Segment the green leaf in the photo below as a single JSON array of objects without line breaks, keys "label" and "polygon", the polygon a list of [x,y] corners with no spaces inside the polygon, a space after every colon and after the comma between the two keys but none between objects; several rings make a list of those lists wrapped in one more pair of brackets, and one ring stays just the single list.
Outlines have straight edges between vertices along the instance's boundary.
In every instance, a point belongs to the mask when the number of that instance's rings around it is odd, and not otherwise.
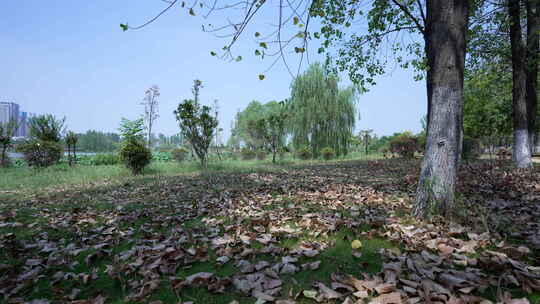
[{"label": "green leaf", "polygon": [[211,56],[215,56],[218,54],[216,52],[212,51],[210,52]]},{"label": "green leaf", "polygon": [[193,8],[190,8],[189,10],[189,14],[193,16],[195,16],[195,12],[194,12]]},{"label": "green leaf", "polygon": [[267,44],[265,42],[261,42],[259,45],[263,48],[267,49]]},{"label": "green leaf", "polygon": [[238,56],[235,60],[236,62],[240,62],[242,60],[242,56]]},{"label": "green leaf", "polygon": [[293,16],[293,24],[296,25],[299,23],[299,18],[295,16],[294,18]]},{"label": "green leaf", "polygon": [[259,50],[255,50],[255,55],[257,56],[261,55],[261,52]]},{"label": "green leaf", "polygon": [[255,35],[255,37],[259,37],[261,34],[258,32],[256,32]]},{"label": "green leaf", "polygon": [[129,27],[128,27],[127,23],[125,24],[120,24],[120,26],[123,31],[127,31]]},{"label": "green leaf", "polygon": [[264,80],[265,79],[265,75],[261,74],[257,77],[259,77],[259,80]]}]

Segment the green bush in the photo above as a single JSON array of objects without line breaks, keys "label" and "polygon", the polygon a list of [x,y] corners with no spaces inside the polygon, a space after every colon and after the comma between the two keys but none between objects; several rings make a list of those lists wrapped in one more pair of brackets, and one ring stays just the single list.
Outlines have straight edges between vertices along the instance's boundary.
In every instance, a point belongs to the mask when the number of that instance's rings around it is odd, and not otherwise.
[{"label": "green bush", "polygon": [[312,154],[310,149],[306,147],[302,148],[300,148],[300,149],[296,151],[297,157],[301,159],[302,160],[307,160],[312,158]]},{"label": "green bush", "polygon": [[134,175],[140,174],[145,167],[149,164],[152,158],[152,152],[147,148],[143,142],[136,140],[128,140],[123,142],[119,154],[122,161],[127,168],[131,170]]},{"label": "green bush", "polygon": [[181,147],[181,148],[174,149],[171,153],[173,159],[179,162],[182,162],[186,160],[189,154],[189,151],[185,148]]},{"label": "green bush", "polygon": [[267,156],[267,153],[266,152],[262,150],[259,150],[256,152],[256,156],[258,160],[265,160]]},{"label": "green bush", "polygon": [[46,141],[34,139],[20,145],[19,144],[18,150],[23,153],[25,161],[29,166],[36,167],[47,167],[54,164],[58,163],[61,158],[63,153],[63,149],[60,143],[51,141]]},{"label": "green bush", "polygon": [[414,136],[408,132],[405,132],[393,138],[390,142],[390,152],[395,153],[404,158],[414,158],[414,154],[418,149],[418,139]]},{"label": "green bush", "polygon": [[324,160],[330,160],[334,158],[335,157],[335,153],[333,148],[329,147],[327,147],[321,150],[321,154]]},{"label": "green bush", "polygon": [[241,156],[242,160],[252,160],[256,158],[257,157],[256,152],[256,151],[246,148],[243,148],[241,151]]},{"label": "green bush", "polygon": [[115,165],[120,164],[120,157],[115,153],[99,153],[90,158],[91,165],[97,166],[104,165]]},{"label": "green bush", "polygon": [[152,160],[157,161],[164,162],[168,162],[173,160],[172,152],[161,152],[157,151],[152,153]]}]

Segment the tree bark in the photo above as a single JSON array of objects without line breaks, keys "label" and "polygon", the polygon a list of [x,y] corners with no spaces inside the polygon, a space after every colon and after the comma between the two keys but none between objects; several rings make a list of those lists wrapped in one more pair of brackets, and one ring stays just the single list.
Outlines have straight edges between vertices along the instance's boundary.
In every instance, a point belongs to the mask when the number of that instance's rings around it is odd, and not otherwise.
[{"label": "tree bark", "polygon": [[527,14],[527,94],[527,109],[528,121],[529,143],[531,151],[531,154],[535,153],[537,124],[536,118],[538,98],[537,97],[538,75],[538,53],[540,50],[540,41],[539,37],[540,25],[540,0],[527,0],[526,4]]},{"label": "tree bark", "polygon": [[413,214],[418,217],[427,217],[436,213],[446,214],[453,204],[458,162],[459,142],[462,118],[463,88],[466,42],[466,36],[468,25],[469,5],[467,0],[427,0],[427,18],[425,36],[427,54],[428,69],[427,73],[429,110],[427,139],[425,156],[423,160],[421,172]]},{"label": "tree bark", "polygon": [[513,101],[513,125],[514,129],[513,158],[515,165],[519,168],[526,168],[532,166],[531,151],[529,143],[528,119],[527,108],[527,76],[526,53],[526,48],[522,38],[521,22],[520,17],[520,0],[507,0],[510,25],[510,36],[512,59],[513,89],[512,95]]}]

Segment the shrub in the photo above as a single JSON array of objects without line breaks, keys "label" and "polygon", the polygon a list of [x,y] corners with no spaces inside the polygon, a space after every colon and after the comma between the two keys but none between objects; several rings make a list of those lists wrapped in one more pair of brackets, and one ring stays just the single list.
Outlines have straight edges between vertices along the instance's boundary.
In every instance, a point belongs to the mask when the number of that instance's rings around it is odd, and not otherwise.
[{"label": "shrub", "polygon": [[33,139],[37,139],[41,141],[61,142],[62,133],[64,132],[65,118],[59,119],[49,113],[48,115],[41,115],[31,118],[28,123],[29,125],[29,131],[30,135]]},{"label": "shrub", "polygon": [[46,141],[35,139],[22,144],[18,146],[19,151],[23,153],[25,160],[29,166],[38,167],[47,167],[54,164],[58,162],[62,156],[63,149],[60,143],[51,141]]},{"label": "shrub", "polygon": [[260,150],[256,152],[256,156],[258,160],[265,160],[267,155],[266,151]]},{"label": "shrub", "polygon": [[162,152],[156,151],[152,153],[152,159],[155,161],[166,162],[173,161],[172,152]]},{"label": "shrub", "polygon": [[401,157],[406,158],[414,158],[414,154],[418,148],[418,142],[417,138],[407,132],[405,132],[393,138],[390,142],[390,151],[397,154]]},{"label": "shrub", "polygon": [[99,153],[92,157],[90,161],[92,165],[98,166],[103,165],[116,165],[120,163],[120,158],[118,154],[112,153]]},{"label": "shrub", "polygon": [[129,168],[134,175],[140,174],[145,167],[149,164],[152,158],[152,153],[145,145],[142,141],[132,140],[128,140],[123,142],[119,154],[120,158],[127,168]]},{"label": "shrub", "polygon": [[186,160],[189,154],[189,151],[185,148],[178,148],[173,150],[172,150],[171,154],[173,159],[179,162]]},{"label": "shrub", "polygon": [[301,159],[302,160],[307,160],[312,158],[312,154],[310,149],[306,147],[304,147],[296,151],[297,157]]},{"label": "shrub", "polygon": [[256,156],[256,151],[247,148],[243,148],[241,151],[241,154],[242,160],[251,160],[255,159],[257,155]]},{"label": "shrub", "polygon": [[329,147],[327,147],[321,150],[321,154],[324,160],[330,160],[334,158],[335,157],[335,153],[333,148]]}]

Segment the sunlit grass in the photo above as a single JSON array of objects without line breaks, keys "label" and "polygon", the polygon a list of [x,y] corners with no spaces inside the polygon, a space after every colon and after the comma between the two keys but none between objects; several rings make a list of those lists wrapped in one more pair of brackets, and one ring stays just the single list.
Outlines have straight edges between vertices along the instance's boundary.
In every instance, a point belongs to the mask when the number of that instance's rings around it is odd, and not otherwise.
[{"label": "sunlit grass", "polygon": [[[113,165],[91,166],[77,165],[71,168],[66,164],[61,164],[41,169],[36,169],[27,167],[9,168],[0,168],[0,195],[13,195],[21,192],[28,193],[35,193],[49,187],[59,187],[64,186],[68,188],[73,185],[82,186],[104,182],[111,183],[129,180],[137,180],[159,176],[170,176],[201,173],[201,168],[198,162],[190,161],[181,163],[175,162],[156,162],[150,164],[140,176],[132,176],[129,170],[121,165]],[[356,153],[352,153],[344,157],[330,161],[318,160],[301,160],[288,157],[273,164],[270,157],[265,160],[226,160],[220,161],[216,160],[209,163],[206,173],[219,172],[254,172],[280,170],[286,170],[294,166],[352,160],[367,160],[380,159],[382,155],[376,154],[367,155]]]}]

